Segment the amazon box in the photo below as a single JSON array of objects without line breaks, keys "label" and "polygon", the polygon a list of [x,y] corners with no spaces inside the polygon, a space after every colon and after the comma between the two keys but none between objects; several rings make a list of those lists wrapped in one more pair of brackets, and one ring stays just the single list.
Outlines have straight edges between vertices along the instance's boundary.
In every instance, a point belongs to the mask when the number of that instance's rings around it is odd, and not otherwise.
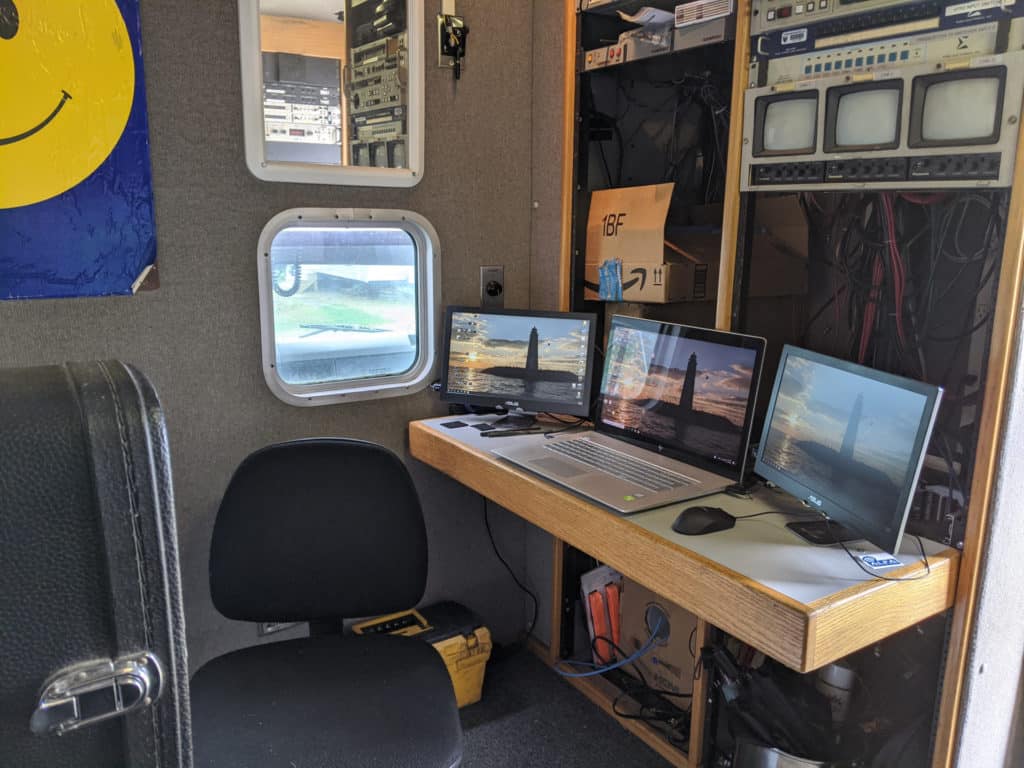
[{"label": "amazon box", "polygon": [[686,270],[677,267],[679,259],[665,248],[665,225],[674,187],[673,182],[655,185],[599,190],[592,193],[587,230],[585,272],[585,299],[661,303],[682,300],[687,279]]},{"label": "amazon box", "polygon": [[592,193],[587,227],[586,248],[586,264],[602,264],[609,259],[632,263],[657,264],[663,263],[666,219],[671,201],[674,183],[600,190]]},{"label": "amazon box", "polygon": [[690,300],[696,300],[690,297],[706,298],[709,291],[713,299],[715,286],[709,286],[709,280],[717,280],[717,265],[684,263],[613,262],[603,265],[604,274],[613,269],[619,275],[617,291],[614,280],[610,281],[607,277],[602,282],[602,264],[585,264],[585,300],[619,301],[647,303],[665,303]]}]

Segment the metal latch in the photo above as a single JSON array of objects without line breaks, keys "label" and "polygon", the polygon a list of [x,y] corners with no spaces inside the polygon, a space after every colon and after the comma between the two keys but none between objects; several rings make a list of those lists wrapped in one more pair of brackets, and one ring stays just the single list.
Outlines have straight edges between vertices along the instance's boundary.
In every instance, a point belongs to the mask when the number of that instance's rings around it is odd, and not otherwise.
[{"label": "metal latch", "polygon": [[149,706],[157,700],[162,692],[164,676],[161,664],[154,654],[147,652],[115,660],[98,660],[76,665],[61,671],[46,684],[37,707],[30,720],[30,731],[39,734],[55,732],[59,735]]}]

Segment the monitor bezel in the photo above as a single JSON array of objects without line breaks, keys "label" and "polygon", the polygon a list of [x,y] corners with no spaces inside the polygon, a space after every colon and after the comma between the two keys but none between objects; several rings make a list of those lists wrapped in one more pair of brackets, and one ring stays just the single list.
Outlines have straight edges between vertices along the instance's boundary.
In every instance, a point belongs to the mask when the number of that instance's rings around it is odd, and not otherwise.
[{"label": "monitor bezel", "polygon": [[[1000,140],[1006,90],[1007,70],[1006,64],[969,69],[953,69],[932,74],[920,75],[913,79],[909,125],[906,145],[911,148],[927,148],[981,146],[997,144]],[[999,83],[993,132],[986,136],[972,139],[928,140],[923,137],[923,120],[927,91],[933,85],[946,81],[987,79],[995,76]]]},{"label": "monitor bezel", "polygon": [[[544,412],[583,417],[590,415],[594,374],[594,357],[597,317],[595,313],[486,308],[469,306],[447,306],[444,315],[444,336],[442,348],[442,371],[440,397],[442,401],[467,405],[511,411]],[[453,315],[458,312],[487,315],[569,319],[589,321],[586,369],[583,392],[579,407],[569,407],[562,403],[521,397],[514,400],[504,396],[473,393],[453,393],[448,391],[448,380],[452,324]]]},{"label": "monitor bezel", "polygon": [[[824,134],[823,151],[830,153],[879,151],[899,148],[903,132],[902,118],[904,98],[904,84],[902,79],[894,79],[856,83],[827,88],[825,99],[826,103],[826,117]],[[846,145],[837,143],[838,109],[841,98],[855,92],[894,90],[898,92],[895,138],[891,141],[877,144]]]},{"label": "monitor bezel", "polygon": [[642,330],[661,333],[661,327],[668,326],[684,329],[686,337],[743,349],[753,349],[756,353],[752,383],[743,424],[743,435],[735,466],[717,462],[702,455],[673,445],[668,445],[651,438],[637,435],[606,423],[602,420],[604,375],[607,371],[609,351],[606,344],[605,363],[600,380],[597,384],[594,424],[596,431],[609,435],[646,449],[652,449],[661,454],[728,478],[737,482],[744,476],[748,462],[752,428],[767,342],[763,337],[716,330],[670,322],[622,315],[613,315],[608,325],[608,337],[609,341],[616,327],[623,325],[632,326]]},{"label": "monitor bezel", "polygon": [[[782,351],[764,422],[755,460],[754,473],[835,521],[860,533],[868,541],[888,553],[895,554],[899,549],[930,438],[941,402],[942,388],[786,344]],[[873,522],[842,506],[827,496],[827,490],[809,487],[789,474],[764,462],[764,453],[776,406],[778,394],[787,363],[791,356],[801,358],[927,397],[911,455],[916,464],[914,472],[906,478],[897,507],[893,512],[890,535],[878,530]]]},{"label": "monitor bezel", "polygon": [[[818,90],[802,90],[787,93],[773,94],[758,97],[755,102],[754,131],[754,144],[752,153],[754,157],[779,157],[815,154],[818,146],[818,126],[820,119],[821,105]],[[815,104],[814,133],[809,147],[799,148],[788,150],[772,150],[764,148],[764,135],[765,121],[768,107],[772,104],[792,100],[813,100]]]}]

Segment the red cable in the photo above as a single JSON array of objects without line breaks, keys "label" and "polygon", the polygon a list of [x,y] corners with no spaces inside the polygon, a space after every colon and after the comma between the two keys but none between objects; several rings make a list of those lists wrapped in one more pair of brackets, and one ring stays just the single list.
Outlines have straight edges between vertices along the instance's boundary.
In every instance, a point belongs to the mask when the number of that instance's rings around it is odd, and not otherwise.
[{"label": "red cable", "polygon": [[882,203],[883,219],[886,229],[889,253],[893,274],[893,291],[898,342],[901,351],[905,343],[905,335],[903,321],[903,301],[905,290],[905,269],[896,240],[894,207],[892,193],[882,193]]},{"label": "red cable", "polygon": [[945,193],[919,194],[906,192],[899,194],[901,198],[915,204],[922,205],[929,205],[944,201],[947,196]]},{"label": "red cable", "polygon": [[884,271],[881,256],[876,255],[873,267],[872,282],[872,288],[869,295],[869,301],[865,308],[859,353],[858,362],[863,363],[866,357],[870,336],[874,323],[878,297],[880,293]]}]

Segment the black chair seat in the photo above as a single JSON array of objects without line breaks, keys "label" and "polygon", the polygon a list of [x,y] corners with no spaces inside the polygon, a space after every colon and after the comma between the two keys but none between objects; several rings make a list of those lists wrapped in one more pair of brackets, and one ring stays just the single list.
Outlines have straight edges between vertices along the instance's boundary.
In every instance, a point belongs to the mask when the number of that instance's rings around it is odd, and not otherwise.
[{"label": "black chair seat", "polygon": [[204,665],[192,679],[192,718],[196,768],[340,768],[349,766],[391,768],[452,768],[462,760],[462,734],[451,683],[442,659],[432,647],[420,640],[395,636],[356,637],[319,636],[247,648],[217,658]]}]

